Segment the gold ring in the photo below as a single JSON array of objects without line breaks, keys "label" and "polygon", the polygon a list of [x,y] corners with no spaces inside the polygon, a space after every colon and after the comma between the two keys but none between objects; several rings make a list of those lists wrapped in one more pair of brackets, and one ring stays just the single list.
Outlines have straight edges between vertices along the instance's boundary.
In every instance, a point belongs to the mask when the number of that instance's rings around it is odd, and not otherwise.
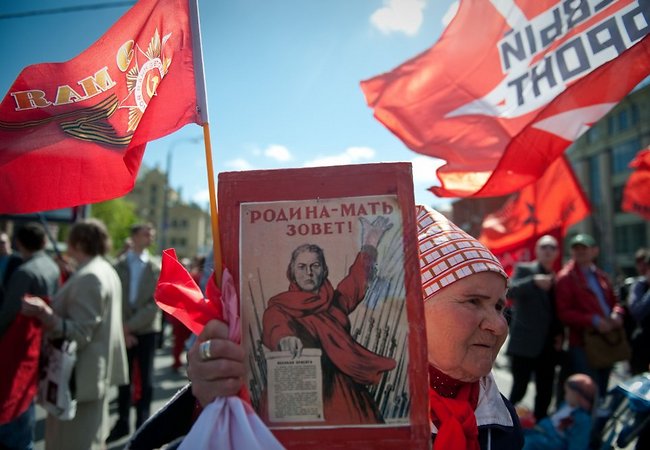
[{"label": "gold ring", "polygon": [[210,359],[211,359],[211,354],[210,347],[211,341],[209,340],[205,340],[207,341],[202,342],[199,347],[200,353],[202,360],[206,361]]}]

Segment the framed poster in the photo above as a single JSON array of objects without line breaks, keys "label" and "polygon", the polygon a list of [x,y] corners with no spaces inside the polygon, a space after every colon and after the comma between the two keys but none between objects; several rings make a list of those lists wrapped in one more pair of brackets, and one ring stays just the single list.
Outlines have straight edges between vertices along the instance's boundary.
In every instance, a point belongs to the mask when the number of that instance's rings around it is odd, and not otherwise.
[{"label": "framed poster", "polygon": [[253,408],[286,447],[355,448],[366,445],[375,448],[429,448],[430,438],[428,411],[426,353],[410,164],[402,163],[347,166],[221,173],[218,184],[222,249],[225,265],[234,275],[240,300],[242,343],[248,354],[248,387]]}]

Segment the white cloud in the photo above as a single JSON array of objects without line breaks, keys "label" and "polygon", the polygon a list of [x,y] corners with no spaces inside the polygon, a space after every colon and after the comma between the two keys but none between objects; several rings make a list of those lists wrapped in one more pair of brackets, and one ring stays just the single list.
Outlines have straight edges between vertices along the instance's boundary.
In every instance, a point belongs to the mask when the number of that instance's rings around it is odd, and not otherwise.
[{"label": "white cloud", "polygon": [[344,165],[358,163],[365,160],[371,160],[375,155],[375,150],[368,147],[350,147],[340,154],[320,157],[304,163],[304,167],[330,166],[335,165]]},{"label": "white cloud", "polygon": [[416,34],[420,28],[423,18],[423,10],[426,5],[426,0],[384,0],[384,6],[373,13],[370,18],[371,23],[383,33],[387,34],[393,32],[402,32],[408,35],[412,36]]},{"label": "white cloud", "polygon": [[246,160],[242,158],[238,158],[236,159],[230,160],[225,162],[224,164],[225,166],[234,170],[249,170],[253,169],[253,165]]},{"label": "white cloud", "polygon": [[442,23],[444,27],[447,27],[451,21],[455,16],[458,10],[459,6],[459,1],[457,0],[455,1],[449,5],[449,7],[447,11],[444,15],[442,19]]},{"label": "white cloud", "polygon": [[192,197],[192,201],[200,205],[210,204],[209,203],[209,190],[210,189],[206,188],[204,189],[194,193]]},{"label": "white cloud", "polygon": [[267,147],[264,151],[264,155],[274,160],[283,162],[293,160],[291,153],[288,148],[282,145],[278,145],[274,144]]},{"label": "white cloud", "polygon": [[424,156],[417,156],[411,160],[413,171],[413,176],[414,184],[418,184],[422,183],[427,184],[427,187],[440,184],[435,171],[446,162],[444,160],[436,158]]}]

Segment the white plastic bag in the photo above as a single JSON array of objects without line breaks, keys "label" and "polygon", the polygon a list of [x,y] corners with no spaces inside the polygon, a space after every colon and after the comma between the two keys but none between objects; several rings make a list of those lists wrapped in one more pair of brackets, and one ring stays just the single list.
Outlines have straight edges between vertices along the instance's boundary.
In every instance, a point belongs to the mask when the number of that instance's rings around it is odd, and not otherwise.
[{"label": "white plastic bag", "polygon": [[71,384],[75,363],[77,358],[76,354],[77,344],[75,340],[46,341],[42,350],[45,362],[40,375],[37,399],[38,403],[50,414],[61,420],[70,420],[75,417],[77,405],[74,388]]}]

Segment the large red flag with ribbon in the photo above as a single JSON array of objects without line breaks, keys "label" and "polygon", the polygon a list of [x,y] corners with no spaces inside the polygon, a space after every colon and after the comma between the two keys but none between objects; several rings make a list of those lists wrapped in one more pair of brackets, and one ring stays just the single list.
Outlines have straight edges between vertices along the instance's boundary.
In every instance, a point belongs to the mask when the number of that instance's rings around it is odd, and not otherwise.
[{"label": "large red flag with ribbon", "polygon": [[387,73],[362,82],[361,87],[376,117],[414,151],[446,160],[436,173],[442,185],[431,189],[436,195],[455,197],[483,197],[504,195],[515,191],[539,178],[546,167],[562,153],[569,144],[606,113],[623,97],[650,73],[650,14],[647,1],[635,0],[569,2],[557,0],[462,0],[456,15],[435,46]]},{"label": "large red flag with ribbon", "polygon": [[140,0],[95,43],[75,58],[63,63],[44,63],[26,67],[19,75],[0,104],[0,213],[21,213],[60,208],[96,202],[120,196],[132,190],[146,143],[175,131],[187,123],[202,123],[197,106],[193,45],[188,0]]},{"label": "large red flag with ribbon", "polygon": [[560,238],[564,236],[568,228],[588,215],[591,211],[591,207],[570,166],[565,157],[561,157],[555,160],[538,181],[513,194],[499,210],[484,219],[479,240],[496,253],[501,253],[507,250],[511,252],[524,245],[535,240],[545,234],[553,234]]},{"label": "large red flag with ribbon", "polygon": [[636,214],[650,221],[650,146],[638,152],[635,158],[628,166],[635,170],[630,176],[624,188],[622,206],[622,210]]}]

